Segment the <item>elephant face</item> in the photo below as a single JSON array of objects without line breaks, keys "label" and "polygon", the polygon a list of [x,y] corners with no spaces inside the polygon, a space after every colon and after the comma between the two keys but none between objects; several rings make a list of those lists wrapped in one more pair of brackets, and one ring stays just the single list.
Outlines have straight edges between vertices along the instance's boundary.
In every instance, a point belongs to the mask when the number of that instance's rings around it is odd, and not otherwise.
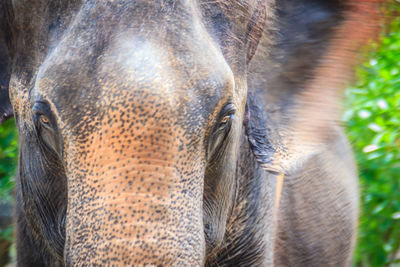
[{"label": "elephant face", "polygon": [[237,1],[221,3],[208,3],[200,1],[72,1],[48,5],[46,1],[28,1],[18,0],[4,4],[11,12],[13,35],[9,53],[16,62],[12,71],[10,85],[11,97],[20,137],[20,201],[27,218],[27,224],[39,239],[40,245],[51,252],[51,256],[69,265],[92,264],[152,264],[203,265],[207,249],[222,242],[228,213],[231,207],[235,185],[234,176],[247,95],[246,66],[254,51],[266,19],[266,5],[253,1]]}]

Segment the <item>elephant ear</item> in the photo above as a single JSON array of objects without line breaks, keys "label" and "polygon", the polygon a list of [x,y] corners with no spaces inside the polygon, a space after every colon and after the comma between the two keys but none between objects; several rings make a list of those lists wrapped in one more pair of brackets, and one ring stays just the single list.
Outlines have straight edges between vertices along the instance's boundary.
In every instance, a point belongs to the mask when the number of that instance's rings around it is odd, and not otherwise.
[{"label": "elephant ear", "polygon": [[8,13],[10,9],[8,8],[7,1],[2,1],[0,4],[0,124],[13,116],[13,112],[12,107],[9,96],[9,84],[11,72],[11,61],[10,46],[11,34],[9,25],[9,19],[10,17]]},{"label": "elephant ear", "polygon": [[[338,103],[342,95],[347,82],[351,80],[354,66],[357,61],[357,51],[370,39],[377,35],[381,18],[380,7],[384,0],[278,0],[276,4],[275,24],[269,31],[267,27],[248,68],[248,121],[246,126],[248,138],[256,159],[265,169],[284,170],[296,169],[297,164],[301,164],[310,156],[322,149],[323,145],[337,138],[337,128],[340,110]],[[272,34],[273,43],[268,42],[268,33]]]},{"label": "elephant ear", "polygon": [[281,170],[273,168],[272,164],[272,160],[274,155],[276,151],[276,147],[279,147],[279,144],[275,142],[278,141],[275,137],[272,131],[271,122],[268,117],[263,108],[264,106],[261,101],[259,97],[252,92],[249,92],[247,98],[245,117],[244,124],[245,132],[248,139],[249,144],[256,159],[260,166],[272,173],[277,173]]}]

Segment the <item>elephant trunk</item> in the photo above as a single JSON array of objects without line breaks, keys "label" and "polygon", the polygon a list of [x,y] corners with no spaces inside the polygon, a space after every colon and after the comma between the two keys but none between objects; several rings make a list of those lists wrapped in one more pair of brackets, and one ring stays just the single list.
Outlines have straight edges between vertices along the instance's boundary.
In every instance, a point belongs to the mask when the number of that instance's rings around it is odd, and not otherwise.
[{"label": "elephant trunk", "polygon": [[115,120],[111,125],[101,126],[97,132],[85,137],[84,144],[69,148],[70,155],[68,190],[68,204],[66,224],[66,243],[64,256],[68,265],[101,265],[105,263],[113,265],[135,265],[139,264],[188,266],[203,266],[205,247],[202,212],[203,180],[204,166],[198,163],[201,149],[196,148],[192,151],[184,151],[186,146],[182,142],[183,138],[179,137],[179,130],[164,121],[161,117],[153,116],[145,119],[137,129],[129,134],[124,133],[125,127],[119,123],[123,120]]}]

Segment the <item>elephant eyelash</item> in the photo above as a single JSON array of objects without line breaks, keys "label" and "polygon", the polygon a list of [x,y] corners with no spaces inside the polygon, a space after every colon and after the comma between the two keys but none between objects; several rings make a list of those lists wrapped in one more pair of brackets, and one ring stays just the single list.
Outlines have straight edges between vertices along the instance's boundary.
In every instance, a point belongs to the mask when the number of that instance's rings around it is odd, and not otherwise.
[{"label": "elephant eyelash", "polygon": [[231,118],[229,115],[224,117],[223,117],[220,122],[220,124],[226,124]]},{"label": "elephant eyelash", "polygon": [[219,122],[218,129],[215,131],[224,130],[229,130],[231,125],[231,123],[234,118],[234,114],[229,114],[231,115],[227,115],[222,118]]},{"label": "elephant eyelash", "polygon": [[229,102],[221,111],[220,116],[218,116],[218,124],[214,128],[213,132],[210,136],[207,153],[209,159],[214,159],[220,156],[227,138],[228,138],[235,112],[234,105]]},{"label": "elephant eyelash", "polygon": [[44,115],[40,115],[39,118],[40,122],[42,122],[44,124],[49,125],[50,124],[50,120],[45,116]]},{"label": "elephant eyelash", "polygon": [[44,115],[36,115],[39,117],[35,120],[37,120],[37,122],[36,124],[39,129],[44,128],[51,131],[52,130],[52,126],[49,118]]},{"label": "elephant eyelash", "polygon": [[45,102],[36,102],[33,107],[34,116],[33,120],[36,128],[36,135],[40,145],[41,143],[41,148],[48,152],[50,151],[56,154],[56,155],[60,155],[60,150],[59,139],[57,133],[57,128],[52,114],[48,104]]},{"label": "elephant eyelash", "polygon": [[51,117],[51,111],[48,104],[44,102],[39,101],[34,104],[33,109],[34,114],[35,118],[34,118],[36,126],[40,128],[40,126],[42,126],[50,130],[52,130],[53,127]]},{"label": "elephant eyelash", "polygon": [[[236,110],[235,109],[234,104],[228,102],[221,110],[218,116],[217,117],[216,121],[218,124],[216,129],[218,129],[229,123],[232,120]],[[214,128],[215,130],[215,125]]]}]

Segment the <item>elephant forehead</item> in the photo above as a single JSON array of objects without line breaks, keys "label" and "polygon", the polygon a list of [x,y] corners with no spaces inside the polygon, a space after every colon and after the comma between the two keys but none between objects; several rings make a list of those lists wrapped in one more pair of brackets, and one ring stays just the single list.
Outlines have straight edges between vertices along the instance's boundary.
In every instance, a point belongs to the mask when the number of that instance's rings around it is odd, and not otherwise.
[{"label": "elephant forehead", "polygon": [[204,43],[196,45],[197,41],[189,41],[183,48],[168,44],[163,44],[151,39],[123,37],[116,40],[108,51],[102,56],[101,67],[98,75],[102,88],[102,98],[113,103],[115,98],[127,91],[126,94],[133,96],[129,99],[139,105],[155,105],[151,109],[160,111],[161,106],[179,122],[189,123],[194,121],[201,122],[217,107],[219,102],[226,100],[233,95],[234,83],[233,73],[220,52],[211,41],[200,41]]},{"label": "elephant forehead", "polygon": [[165,93],[171,90],[171,82],[177,78],[172,68],[172,64],[165,49],[159,44],[140,38],[120,38],[114,42],[111,48],[107,50],[101,58],[99,74],[98,75],[103,83],[103,90],[120,90],[129,89],[139,90],[147,87],[152,88],[153,92],[160,91]]}]

